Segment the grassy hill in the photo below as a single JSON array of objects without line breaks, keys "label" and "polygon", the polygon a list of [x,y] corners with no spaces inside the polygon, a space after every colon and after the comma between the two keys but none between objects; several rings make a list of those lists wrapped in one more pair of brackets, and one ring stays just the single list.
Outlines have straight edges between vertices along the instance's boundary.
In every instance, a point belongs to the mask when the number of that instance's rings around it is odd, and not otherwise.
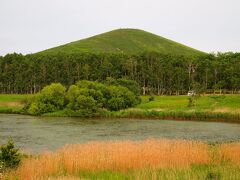
[{"label": "grassy hill", "polygon": [[142,30],[134,29],[118,29],[98,35],[85,39],[73,42],[53,48],[40,52],[42,54],[55,54],[60,52],[63,53],[73,53],[90,52],[99,53],[103,52],[116,53],[121,53],[134,54],[139,53],[145,51],[153,51],[166,54],[170,54],[192,56],[197,56],[205,53],[199,51],[181,44],[162,37]]}]

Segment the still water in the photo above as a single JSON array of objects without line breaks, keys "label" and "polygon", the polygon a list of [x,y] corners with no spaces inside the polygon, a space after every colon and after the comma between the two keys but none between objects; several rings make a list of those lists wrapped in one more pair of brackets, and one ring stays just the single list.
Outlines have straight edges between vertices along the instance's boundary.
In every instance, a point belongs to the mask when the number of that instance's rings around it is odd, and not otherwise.
[{"label": "still water", "polygon": [[18,115],[10,115],[0,114],[0,144],[5,143],[10,136],[13,139],[18,147],[29,152],[38,152],[48,150],[54,150],[66,144],[81,143],[99,140],[124,140],[128,139],[135,140],[141,140],[151,138],[189,139],[192,140],[201,140],[209,142],[219,142],[240,141],[240,124],[229,124],[225,123],[203,122],[180,121],[162,120],[149,120],[127,119],[89,119],[45,117],[37,117]]}]

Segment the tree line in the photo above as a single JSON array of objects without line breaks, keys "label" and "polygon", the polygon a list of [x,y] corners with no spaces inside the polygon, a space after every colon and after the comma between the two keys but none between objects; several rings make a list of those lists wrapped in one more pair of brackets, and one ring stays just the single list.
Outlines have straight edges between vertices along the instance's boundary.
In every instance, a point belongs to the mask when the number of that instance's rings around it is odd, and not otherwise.
[{"label": "tree line", "polygon": [[230,53],[207,54],[196,58],[192,58],[181,56],[161,54],[153,52],[141,53],[143,54],[133,55],[125,54],[121,53],[117,54],[102,53],[102,54],[91,53],[73,54],[67,54],[61,53],[53,55],[41,54],[35,54],[25,55],[13,53],[0,58],[0,93],[37,93],[44,87],[52,83],[60,83],[67,87],[81,80],[97,81],[101,82],[107,79],[108,77],[116,79],[123,78],[133,80],[137,82],[141,88],[141,94],[174,95],[185,94],[190,90],[197,89],[203,92],[220,93],[238,93],[240,89],[240,53]]}]

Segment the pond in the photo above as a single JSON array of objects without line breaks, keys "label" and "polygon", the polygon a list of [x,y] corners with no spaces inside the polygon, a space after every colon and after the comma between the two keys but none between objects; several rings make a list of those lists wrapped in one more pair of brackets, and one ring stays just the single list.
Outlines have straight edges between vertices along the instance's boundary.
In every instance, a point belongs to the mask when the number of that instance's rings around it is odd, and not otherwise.
[{"label": "pond", "polygon": [[28,152],[33,152],[35,153],[47,150],[54,150],[67,144],[83,143],[88,141],[113,140],[141,140],[151,138],[186,139],[189,140],[200,140],[210,142],[219,142],[240,141],[240,124],[217,123],[213,122],[201,122],[183,121],[161,120],[151,120],[129,119],[89,119],[71,118],[49,117],[38,117],[19,115],[12,115],[0,114],[0,144],[4,143],[11,137],[15,142],[18,147]]}]

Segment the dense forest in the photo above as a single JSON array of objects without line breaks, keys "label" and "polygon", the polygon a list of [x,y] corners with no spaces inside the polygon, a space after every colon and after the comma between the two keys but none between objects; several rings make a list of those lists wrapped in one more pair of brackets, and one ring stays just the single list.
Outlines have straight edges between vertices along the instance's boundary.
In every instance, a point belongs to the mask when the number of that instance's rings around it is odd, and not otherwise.
[{"label": "dense forest", "polygon": [[60,83],[67,87],[75,83],[80,80],[104,81],[108,76],[116,79],[123,78],[134,80],[142,87],[142,94],[156,94],[161,95],[186,94],[188,90],[197,89],[203,92],[214,93],[239,93],[240,87],[240,53],[230,53],[208,54],[195,58],[191,58],[183,56],[161,54],[153,52],[150,52],[137,55],[130,55],[122,53],[93,53],[67,54],[61,53],[54,55],[33,54],[24,56],[24,55],[13,53],[0,58],[0,93],[35,93],[40,91],[43,87],[52,83]]}]

